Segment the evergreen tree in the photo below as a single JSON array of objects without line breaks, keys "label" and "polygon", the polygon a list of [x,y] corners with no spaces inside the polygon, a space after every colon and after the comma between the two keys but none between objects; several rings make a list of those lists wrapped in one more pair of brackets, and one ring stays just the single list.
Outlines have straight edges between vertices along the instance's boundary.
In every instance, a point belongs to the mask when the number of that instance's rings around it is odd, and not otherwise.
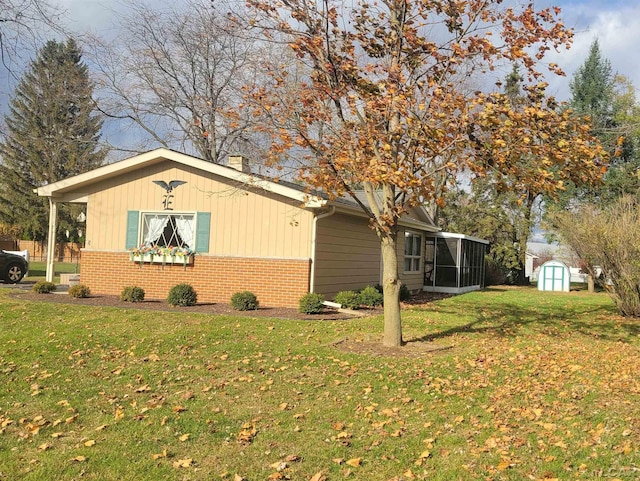
[{"label": "evergreen tree", "polygon": [[[489,240],[491,244],[490,258],[498,269],[504,273],[506,281],[516,284],[525,284],[529,282],[525,275],[525,271],[527,244],[531,231],[536,222],[535,209],[542,194],[531,182],[525,187],[519,180],[519,169],[538,165],[540,159],[534,155],[518,155],[513,162],[515,169],[510,173],[500,173],[495,169],[490,169],[482,176],[474,179],[469,193],[459,189],[454,189],[449,193],[443,215],[446,230],[462,232]],[[524,86],[518,65],[514,64],[512,70],[505,79],[504,93],[513,111],[519,114],[528,108],[534,108],[544,93],[531,86]],[[520,130],[519,137],[527,137],[532,134],[529,129]],[[549,142],[548,138],[541,137],[529,141],[541,143]]]},{"label": "evergreen tree", "polygon": [[490,251],[488,257],[491,266],[489,270],[492,274],[488,280],[491,283],[514,283],[521,284],[526,282],[524,268],[526,245],[530,232],[532,223],[517,193],[510,190],[500,191],[496,188],[495,178],[489,176],[475,179],[468,190],[458,185],[453,187],[446,194],[441,217],[442,221],[440,225],[445,231],[458,232],[488,240],[490,244]]},{"label": "evergreen tree", "polygon": [[[106,153],[99,145],[102,120],[95,112],[92,96],[93,86],[89,78],[88,69],[82,60],[81,52],[74,39],[65,42],[48,41],[40,51],[19,83],[10,102],[10,113],[4,117],[8,132],[0,144],[0,222],[20,227],[24,236],[36,240],[44,240],[47,234],[48,216],[48,203],[34,194],[33,189],[95,168],[103,163]],[[78,228],[77,217],[79,210],[62,204],[59,214],[59,233],[70,231],[70,240],[76,240]],[[66,235],[59,235],[60,240],[66,240]]]},{"label": "evergreen tree", "polygon": [[576,72],[570,84],[572,97],[569,104],[576,114],[589,119],[593,133],[609,153],[610,164],[604,176],[602,184],[597,186],[577,186],[570,182],[566,182],[564,192],[556,199],[544,199],[549,211],[560,210],[577,203],[596,203],[604,206],[614,201],[624,194],[637,194],[640,186],[639,170],[638,131],[637,127],[638,111],[633,87],[627,79],[618,75],[613,75],[610,62],[602,55],[598,41],[592,43],[587,59]]},{"label": "evergreen tree", "polygon": [[613,101],[613,78],[610,61],[602,57],[598,41],[596,39],[592,44],[587,58],[582,66],[576,72],[570,84],[570,88],[572,96],[570,102],[571,108],[581,115],[587,115],[591,118],[592,126],[596,135],[601,136],[612,125],[613,119],[612,105]]}]

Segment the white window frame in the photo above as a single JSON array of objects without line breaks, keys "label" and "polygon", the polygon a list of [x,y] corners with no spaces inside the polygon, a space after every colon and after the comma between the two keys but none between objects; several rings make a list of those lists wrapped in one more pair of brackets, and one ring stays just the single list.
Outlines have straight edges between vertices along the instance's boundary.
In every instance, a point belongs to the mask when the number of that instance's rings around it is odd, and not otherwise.
[{"label": "white window frame", "polygon": [[[146,229],[147,223],[145,217],[150,216],[191,217],[192,226],[191,239],[191,245],[181,246],[182,247],[188,247],[192,250],[195,250],[196,237],[197,231],[197,213],[194,211],[186,211],[182,212],[159,210],[161,211],[140,211],[140,224],[138,237],[138,245],[149,245],[145,240]],[[150,245],[162,247],[169,247],[169,245],[164,245],[158,244],[157,240],[150,243]]]},{"label": "white window frame", "polygon": [[[421,272],[422,260],[422,256],[424,248],[423,245],[423,236],[421,233],[410,231],[405,231],[404,236],[404,246],[403,269],[405,274],[416,274]],[[412,253],[407,255],[407,238],[417,239],[419,248],[419,252],[417,255]],[[406,260],[408,259],[412,260],[410,262],[411,270],[406,270]],[[412,241],[412,246],[414,245]]]}]

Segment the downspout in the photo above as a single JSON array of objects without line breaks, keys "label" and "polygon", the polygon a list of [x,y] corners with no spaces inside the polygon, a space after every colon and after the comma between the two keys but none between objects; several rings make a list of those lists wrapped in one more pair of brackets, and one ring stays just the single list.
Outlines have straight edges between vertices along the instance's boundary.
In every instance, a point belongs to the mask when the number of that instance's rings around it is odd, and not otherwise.
[{"label": "downspout", "polygon": [[335,214],[335,206],[331,206],[329,211],[318,215],[314,216],[312,227],[311,257],[310,287],[309,292],[313,293],[315,288],[316,257],[316,247],[317,225],[317,221],[321,219],[329,217]]}]

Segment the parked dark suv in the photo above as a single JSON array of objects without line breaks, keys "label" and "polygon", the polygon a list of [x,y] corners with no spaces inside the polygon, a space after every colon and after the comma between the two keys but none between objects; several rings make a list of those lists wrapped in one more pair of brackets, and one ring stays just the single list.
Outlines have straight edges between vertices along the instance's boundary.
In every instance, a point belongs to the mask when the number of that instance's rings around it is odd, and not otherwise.
[{"label": "parked dark suv", "polygon": [[16,283],[20,282],[27,272],[29,267],[28,262],[24,257],[11,253],[0,250],[0,278],[6,283]]}]

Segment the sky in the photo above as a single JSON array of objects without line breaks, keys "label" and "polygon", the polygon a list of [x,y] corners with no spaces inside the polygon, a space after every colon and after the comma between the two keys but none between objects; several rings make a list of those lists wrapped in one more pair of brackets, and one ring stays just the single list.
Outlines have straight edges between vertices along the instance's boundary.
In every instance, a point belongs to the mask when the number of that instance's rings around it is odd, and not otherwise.
[{"label": "sky", "polygon": [[[549,75],[547,79],[550,85],[549,92],[561,100],[566,100],[570,97],[569,81],[577,68],[583,63],[592,42],[597,38],[604,57],[610,60],[613,71],[628,77],[636,87],[640,89],[640,61],[636,60],[640,43],[640,0],[532,0],[536,9],[552,6],[559,6],[562,10],[561,16],[565,24],[575,30],[574,44],[569,51],[555,52],[548,56],[548,61],[558,63],[568,75],[564,79]],[[80,32],[89,30],[95,33],[108,35],[110,27],[114,20],[113,11],[121,8],[119,0],[51,0],[68,11],[67,22],[72,30]],[[527,3],[531,0],[511,0]]]},{"label": "sky", "polygon": [[591,43],[597,38],[603,56],[611,62],[612,71],[625,76],[630,79],[636,88],[640,88],[640,62],[638,61],[640,41],[640,0],[537,0],[534,5],[538,8],[556,4],[563,9],[561,16],[565,24],[575,30],[574,44],[570,50],[550,55],[548,60],[558,63],[568,75],[563,79],[548,78],[550,84],[549,93],[565,101],[570,97],[569,81],[575,71],[586,60]]}]

